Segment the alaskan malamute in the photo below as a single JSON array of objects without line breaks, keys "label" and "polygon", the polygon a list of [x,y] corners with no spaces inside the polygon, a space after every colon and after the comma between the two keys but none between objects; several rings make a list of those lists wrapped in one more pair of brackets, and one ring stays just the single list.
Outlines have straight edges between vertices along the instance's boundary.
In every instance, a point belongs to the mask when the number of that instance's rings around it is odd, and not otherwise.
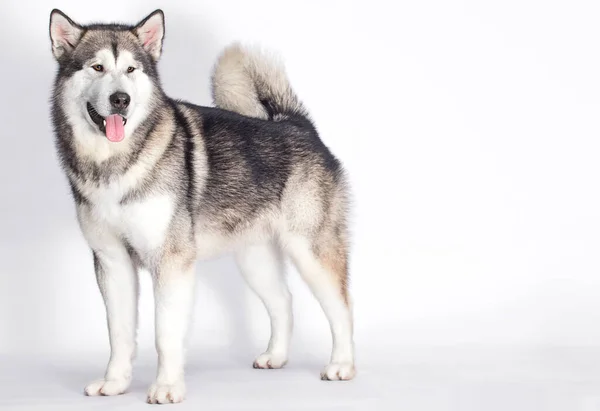
[{"label": "alaskan malamute", "polygon": [[292,328],[291,297],[282,274],[282,258],[289,256],[321,305],[329,321],[333,338],[332,358],[321,374],[323,380],[348,380],[354,376],[352,317],[348,292],[347,182],[341,165],[321,140],[303,105],[290,86],[283,67],[265,54],[236,44],[225,49],[217,61],[212,78],[212,91],[216,108],[203,107],[167,97],[161,86],[157,69],[165,32],[163,11],[156,10],[135,26],[116,24],[79,25],[57,9],[50,15],[50,38],[58,69],[54,86],[52,114],[58,153],[72,190],[81,229],[92,251],[97,281],[106,306],[111,353],[105,376],[84,388],[87,395],[118,395],[128,390],[132,377],[132,362],[136,349],[138,283],[137,268],[145,267],[153,276],[156,313],[157,378],[148,391],[149,403],[177,403],[185,396],[184,369],[185,337],[192,308],[196,260],[212,257],[223,251],[233,251],[245,279],[262,300],[271,318],[272,334],[267,350],[255,359],[254,368],[281,368],[286,363]]}]

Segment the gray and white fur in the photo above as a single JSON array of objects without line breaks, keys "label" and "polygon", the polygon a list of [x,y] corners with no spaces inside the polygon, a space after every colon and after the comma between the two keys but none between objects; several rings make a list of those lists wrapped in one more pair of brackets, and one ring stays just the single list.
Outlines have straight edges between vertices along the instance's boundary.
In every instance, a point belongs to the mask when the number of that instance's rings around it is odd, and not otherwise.
[{"label": "gray and white fur", "polygon": [[148,391],[149,403],[176,403],[185,397],[184,369],[185,341],[194,298],[195,262],[228,251],[233,252],[246,281],[262,300],[270,316],[272,329],[268,349],[254,360],[254,368],[282,368],[287,361],[292,325],[291,297],[282,272],[284,257],[289,257],[318,300],[330,322],[333,341],[331,361],[320,374],[323,380],[348,380],[355,376],[351,310],[348,289],[347,181],[341,165],[322,142],[307,112],[290,86],[282,65],[265,54],[233,44],[222,53],[213,72],[212,91],[216,108],[203,107],[167,97],[162,88],[157,67],[164,39],[164,15],[159,9],[134,26],[115,24],[79,25],[57,9],[50,15],[50,36],[58,70],[54,86],[52,114],[59,157],[71,187],[81,229],[91,249],[99,287],[106,306],[111,353],[105,376],[84,388],[87,395],[116,395],[125,392],[131,383],[136,344],[138,284],[137,268],[146,268],[153,276],[156,311],[157,378]]}]

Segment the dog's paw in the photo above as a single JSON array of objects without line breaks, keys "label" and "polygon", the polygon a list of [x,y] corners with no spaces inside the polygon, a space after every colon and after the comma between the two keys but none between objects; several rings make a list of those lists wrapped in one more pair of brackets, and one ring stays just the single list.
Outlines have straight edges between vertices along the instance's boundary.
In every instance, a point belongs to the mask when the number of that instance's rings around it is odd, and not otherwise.
[{"label": "dog's paw", "polygon": [[103,379],[95,381],[87,385],[84,390],[86,396],[111,396],[123,394],[129,387],[132,379],[123,379],[108,379],[110,380]]},{"label": "dog's paw", "polygon": [[329,363],[321,373],[321,379],[329,381],[342,380],[350,380],[355,377],[356,371],[353,363],[347,362],[342,363]]},{"label": "dog's paw", "polygon": [[152,384],[148,391],[147,400],[148,404],[165,404],[182,402],[185,396],[185,383],[182,381],[174,384],[160,384],[156,383]]},{"label": "dog's paw", "polygon": [[268,353],[264,353],[257,357],[253,364],[253,368],[258,369],[278,369],[283,367],[287,362],[287,356],[273,354],[266,352]]}]

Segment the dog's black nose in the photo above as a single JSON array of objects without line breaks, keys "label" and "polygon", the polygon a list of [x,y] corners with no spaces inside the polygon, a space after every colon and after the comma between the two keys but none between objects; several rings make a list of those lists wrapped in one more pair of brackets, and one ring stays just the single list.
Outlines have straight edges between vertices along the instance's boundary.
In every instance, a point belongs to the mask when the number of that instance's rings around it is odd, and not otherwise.
[{"label": "dog's black nose", "polygon": [[111,104],[115,109],[119,109],[119,110],[127,108],[130,102],[130,97],[127,93],[121,92],[116,92],[109,97]]}]

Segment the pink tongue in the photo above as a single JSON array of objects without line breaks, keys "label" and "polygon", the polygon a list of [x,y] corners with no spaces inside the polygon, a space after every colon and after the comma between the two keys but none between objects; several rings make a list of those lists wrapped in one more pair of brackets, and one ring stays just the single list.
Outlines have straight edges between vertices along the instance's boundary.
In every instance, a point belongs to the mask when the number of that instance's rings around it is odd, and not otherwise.
[{"label": "pink tongue", "polygon": [[106,132],[106,137],[112,142],[118,142],[122,141],[125,135],[124,131],[123,118],[119,114],[114,114],[106,117],[106,124],[105,128]]}]

